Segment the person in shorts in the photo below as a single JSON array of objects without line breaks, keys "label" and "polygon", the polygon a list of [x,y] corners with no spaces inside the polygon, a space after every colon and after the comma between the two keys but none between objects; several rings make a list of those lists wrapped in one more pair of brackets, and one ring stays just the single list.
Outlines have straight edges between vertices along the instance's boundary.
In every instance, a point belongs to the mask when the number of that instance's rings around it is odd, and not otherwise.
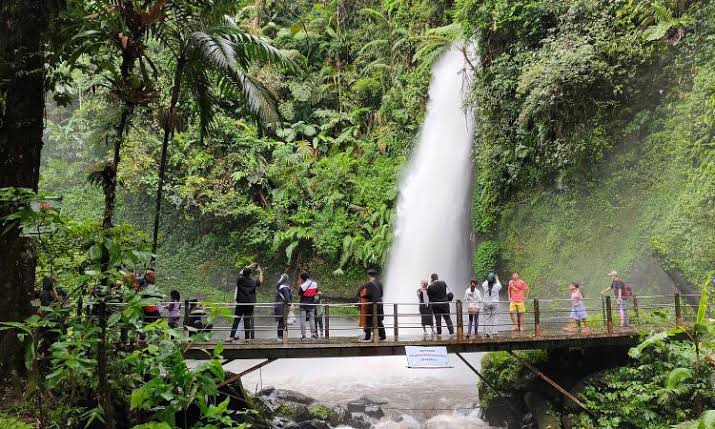
[{"label": "person in shorts", "polygon": [[519,272],[514,272],[511,279],[508,284],[509,311],[513,326],[512,331],[524,331],[525,303],[528,296],[528,286],[526,282],[520,278]]}]

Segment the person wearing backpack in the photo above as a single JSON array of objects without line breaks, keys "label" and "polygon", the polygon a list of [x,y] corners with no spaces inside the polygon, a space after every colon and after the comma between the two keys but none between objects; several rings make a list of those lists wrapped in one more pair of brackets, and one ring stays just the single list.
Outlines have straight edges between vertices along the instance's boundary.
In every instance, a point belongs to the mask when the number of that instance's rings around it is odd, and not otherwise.
[{"label": "person wearing backpack", "polygon": [[300,302],[300,323],[301,339],[306,340],[306,321],[310,323],[311,339],[318,339],[318,335],[316,325],[316,301],[319,291],[318,283],[312,280],[307,272],[303,271],[299,276],[302,283],[299,288]]},{"label": "person wearing backpack", "polygon": [[439,279],[438,274],[434,273],[431,276],[431,283],[428,288],[428,293],[429,301],[431,302],[436,324],[437,337],[441,338],[442,327],[441,319],[444,319],[451,337],[454,337],[454,329],[450,313],[450,302],[453,298],[453,295],[445,282]]},{"label": "person wearing backpack", "polygon": [[630,302],[633,295],[633,291],[631,285],[624,283],[623,281],[616,271],[611,271],[608,275],[612,281],[611,285],[605,289],[601,291],[601,295],[613,290],[619,310],[620,326],[625,328],[629,327],[628,309],[630,308]]},{"label": "person wearing backpack", "polygon": [[[256,302],[256,288],[263,284],[263,273],[262,268],[255,262],[242,270],[237,280],[234,298],[236,303],[230,337],[231,341],[240,339],[235,335],[242,317],[244,321],[244,335],[246,340],[255,339],[254,320],[254,305]],[[258,280],[254,279],[250,276],[254,267],[258,274]]]}]

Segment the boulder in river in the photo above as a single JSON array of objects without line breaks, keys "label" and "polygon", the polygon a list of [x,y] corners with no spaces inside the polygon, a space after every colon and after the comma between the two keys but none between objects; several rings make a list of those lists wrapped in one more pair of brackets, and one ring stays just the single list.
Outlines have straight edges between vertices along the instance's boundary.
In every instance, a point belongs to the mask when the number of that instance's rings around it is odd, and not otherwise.
[{"label": "boulder in river", "polygon": [[365,412],[365,409],[370,406],[380,406],[384,405],[389,402],[385,400],[371,398],[366,396],[363,396],[358,399],[348,402],[347,407],[349,412]]},{"label": "boulder in river", "polygon": [[346,424],[351,427],[357,429],[369,429],[375,426],[372,423],[371,419],[364,414],[360,413],[352,413],[349,420]]},{"label": "boulder in river", "polygon": [[310,406],[315,403],[315,399],[296,391],[285,389],[277,389],[272,387],[268,387],[260,391],[256,396],[273,405],[274,405],[278,402],[291,402]]},{"label": "boulder in river", "polygon": [[287,429],[330,429],[330,425],[327,423],[319,419],[314,419],[310,420],[298,422],[296,422],[284,427]]},{"label": "boulder in river", "polygon": [[383,417],[385,413],[384,412],[381,406],[375,404],[371,404],[371,405],[366,406],[363,412],[368,416],[372,418],[379,419]]}]

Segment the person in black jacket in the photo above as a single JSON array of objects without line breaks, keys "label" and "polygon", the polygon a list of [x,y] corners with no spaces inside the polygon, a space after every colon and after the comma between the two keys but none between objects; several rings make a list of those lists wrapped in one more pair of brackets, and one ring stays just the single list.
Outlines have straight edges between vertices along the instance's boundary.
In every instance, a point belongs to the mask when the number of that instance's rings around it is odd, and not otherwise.
[{"label": "person in black jacket", "polygon": [[384,326],[384,310],[382,300],[382,294],[383,288],[381,283],[378,279],[376,270],[370,269],[367,273],[368,281],[359,288],[358,293],[358,300],[361,294],[365,297],[367,302],[366,317],[366,323],[364,327],[364,337],[361,341],[371,341],[373,328],[374,314],[373,310],[374,308],[373,303],[377,303],[377,324],[380,340],[386,340],[386,332]]},{"label": "person in black jacket", "polygon": [[[263,273],[262,268],[256,262],[243,269],[237,280],[235,292],[235,301],[236,303],[233,322],[230,334],[230,339],[235,340],[240,338],[235,335],[242,317],[244,321],[245,340],[255,339],[254,322],[254,306],[250,304],[256,304],[256,288],[260,286],[263,282]],[[251,278],[251,272],[252,268],[256,268],[258,275],[258,280]]]},{"label": "person in black jacket", "polygon": [[277,284],[275,294],[275,299],[274,316],[277,322],[277,335],[278,339],[282,339],[283,337],[285,323],[287,323],[285,316],[286,306],[290,308],[292,300],[292,294],[289,277],[285,272],[280,277]]},{"label": "person in black jacket", "polygon": [[440,337],[442,332],[441,325],[441,319],[444,318],[446,324],[451,337],[454,333],[454,329],[450,314],[450,307],[448,295],[449,291],[447,285],[444,281],[440,280],[437,274],[434,272],[431,276],[431,283],[428,288],[428,294],[429,300],[432,304],[432,308],[435,319],[437,336]]}]

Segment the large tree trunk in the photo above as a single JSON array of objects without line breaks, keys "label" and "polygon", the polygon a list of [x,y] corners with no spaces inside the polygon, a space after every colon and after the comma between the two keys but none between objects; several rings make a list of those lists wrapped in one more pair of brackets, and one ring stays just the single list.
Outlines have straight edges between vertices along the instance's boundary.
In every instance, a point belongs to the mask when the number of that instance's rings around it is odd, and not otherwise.
[{"label": "large tree trunk", "polygon": [[[153,229],[152,254],[156,255],[158,244],[158,237],[163,187],[165,179],[166,161],[169,141],[175,127],[176,111],[183,73],[186,63],[186,59],[183,55],[178,58],[175,73],[169,109],[164,120],[164,131],[159,170],[159,177],[155,205],[155,215]],[[152,256],[153,261],[156,256]]]},{"label": "large tree trunk", "polygon": [[[48,26],[48,0],[0,0],[0,62],[5,62],[9,78],[0,80],[0,92],[5,106],[0,119],[0,188],[8,187],[29,188],[36,192],[38,187],[40,160],[40,152],[42,147],[45,77],[42,37]],[[0,237],[0,321],[22,321],[32,313],[31,300],[34,287],[36,259],[32,240],[20,237],[18,229],[13,229]],[[0,374],[4,380],[10,372],[24,373],[23,358],[15,331],[0,332]],[[13,208],[0,202],[0,218],[4,217]],[[0,220],[0,230],[4,229]]]},{"label": "large tree trunk", "polygon": [[126,128],[127,128],[132,108],[131,106],[124,106],[118,126],[116,128],[116,135],[113,149],[113,163],[105,168],[105,182],[103,188],[105,196],[105,205],[103,217],[103,229],[107,230],[113,227],[113,217],[116,201],[117,179],[117,174],[120,161],[120,152]]}]

